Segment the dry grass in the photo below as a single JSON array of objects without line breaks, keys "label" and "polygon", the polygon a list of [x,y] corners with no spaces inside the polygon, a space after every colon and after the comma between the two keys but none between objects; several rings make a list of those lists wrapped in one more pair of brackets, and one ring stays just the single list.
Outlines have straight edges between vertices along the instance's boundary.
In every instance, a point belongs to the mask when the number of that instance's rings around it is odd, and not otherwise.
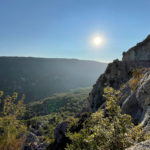
[{"label": "dry grass", "polygon": [[7,139],[7,141],[2,141],[4,142],[0,143],[0,150],[21,150],[25,139],[25,137],[22,137],[22,138],[15,140],[17,139],[12,140],[14,139]]},{"label": "dry grass", "polygon": [[132,75],[133,77],[129,82],[130,87],[132,91],[135,91],[138,86],[139,86],[140,82],[140,81],[143,77],[143,69],[136,69],[132,71]]}]

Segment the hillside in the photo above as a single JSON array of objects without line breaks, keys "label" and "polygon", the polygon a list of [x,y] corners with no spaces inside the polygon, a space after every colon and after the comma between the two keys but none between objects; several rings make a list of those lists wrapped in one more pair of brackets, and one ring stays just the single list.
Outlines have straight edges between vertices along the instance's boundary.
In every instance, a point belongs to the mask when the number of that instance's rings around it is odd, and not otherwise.
[{"label": "hillside", "polygon": [[80,113],[83,108],[85,108],[87,109],[89,104],[88,103],[87,98],[92,88],[90,87],[86,87],[88,88],[81,88],[75,89],[65,93],[57,93],[49,97],[42,99],[42,100],[29,103],[27,106],[26,118],[29,118],[37,116],[42,116],[54,113],[63,114],[67,113],[67,114],[63,116],[74,116]]},{"label": "hillside", "polygon": [[20,57],[0,57],[0,90],[5,91],[6,94],[11,94],[15,91],[21,94],[25,94],[26,98],[25,99],[25,103],[27,103],[31,101],[38,100],[49,96],[55,93],[64,92],[68,91],[68,90],[77,88],[84,87],[92,86],[100,74],[103,73],[107,65],[108,64],[92,61],[81,60],[71,59],[56,59],[42,58]]}]

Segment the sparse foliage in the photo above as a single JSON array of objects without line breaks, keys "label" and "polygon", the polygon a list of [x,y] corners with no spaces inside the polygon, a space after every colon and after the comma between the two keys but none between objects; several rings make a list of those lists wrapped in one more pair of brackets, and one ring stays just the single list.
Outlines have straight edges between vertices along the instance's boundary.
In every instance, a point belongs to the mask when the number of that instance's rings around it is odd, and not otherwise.
[{"label": "sparse foliage", "polygon": [[142,80],[143,74],[143,69],[133,69],[132,72],[132,78],[129,82],[130,87],[132,91],[135,91],[137,87],[140,83],[141,78]]},{"label": "sparse foliage", "polygon": [[3,100],[2,98],[3,94],[2,90],[0,93],[2,109],[0,112],[1,112],[0,117],[0,150],[20,150],[25,138],[26,128],[24,124],[21,119],[21,118],[25,111],[25,107],[23,103],[24,98],[24,94],[20,100],[17,100],[18,96],[18,93],[15,93],[11,96],[6,96]]}]

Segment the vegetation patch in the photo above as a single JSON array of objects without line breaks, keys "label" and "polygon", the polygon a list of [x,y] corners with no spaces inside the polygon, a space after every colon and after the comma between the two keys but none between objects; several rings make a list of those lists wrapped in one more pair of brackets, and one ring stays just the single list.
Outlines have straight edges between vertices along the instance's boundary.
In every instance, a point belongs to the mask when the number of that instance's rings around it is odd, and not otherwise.
[{"label": "vegetation patch", "polygon": [[133,77],[129,82],[130,87],[132,91],[135,91],[139,84],[140,84],[140,80],[142,79],[143,75],[144,68],[142,69],[133,69],[132,72],[132,77]]},{"label": "vegetation patch", "polygon": [[107,100],[107,102],[105,110],[100,110],[95,113],[94,112],[89,120],[90,121],[85,122],[83,129],[82,128],[79,132],[75,132],[73,133],[68,131],[67,136],[71,139],[72,143],[67,145],[67,146],[66,150],[77,150],[75,149],[82,150],[88,149],[91,150],[123,150],[132,145],[138,142],[145,140],[145,137],[143,132],[142,131],[142,127],[140,124],[136,126],[132,123],[132,119],[130,115],[125,114],[121,114],[120,106],[117,105],[117,103],[120,98],[120,92],[119,90],[117,91],[112,88],[108,87],[104,89],[104,96]]}]

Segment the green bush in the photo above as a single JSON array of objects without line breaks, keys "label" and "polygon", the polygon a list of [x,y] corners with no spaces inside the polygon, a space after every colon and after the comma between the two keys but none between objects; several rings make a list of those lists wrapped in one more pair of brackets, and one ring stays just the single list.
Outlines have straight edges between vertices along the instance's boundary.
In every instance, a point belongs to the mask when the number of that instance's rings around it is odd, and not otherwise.
[{"label": "green bush", "polygon": [[[25,107],[23,103],[24,97],[23,95],[21,100],[17,100],[18,96],[18,94],[16,93],[14,93],[13,96],[6,96],[3,100],[1,99],[2,107],[1,113],[0,116],[0,150],[20,150],[25,139],[26,127],[21,119],[21,118],[25,111]],[[3,96],[3,92],[1,90],[0,94],[0,98],[1,97]]]},{"label": "green bush", "polygon": [[144,74],[143,75],[144,68],[140,69],[133,69],[132,72],[132,78],[129,82],[130,87],[132,91],[135,91],[139,84],[140,84],[140,80],[142,79]]},{"label": "green bush", "polygon": [[68,144],[66,150],[77,150],[75,149],[82,150],[123,150],[132,145],[136,142],[140,142],[140,141],[144,140],[144,135],[142,131],[142,126],[140,125],[136,126],[132,123],[132,119],[130,115],[125,114],[121,114],[121,112],[120,108],[117,104],[117,103],[120,98],[120,91],[117,91],[112,88],[108,87],[104,89],[104,96],[107,100],[107,102],[105,110],[100,110],[95,113],[94,112],[89,120],[89,121],[84,124],[84,128],[79,131],[81,132],[75,133],[68,132],[67,135],[71,140],[73,142],[70,144]]}]

